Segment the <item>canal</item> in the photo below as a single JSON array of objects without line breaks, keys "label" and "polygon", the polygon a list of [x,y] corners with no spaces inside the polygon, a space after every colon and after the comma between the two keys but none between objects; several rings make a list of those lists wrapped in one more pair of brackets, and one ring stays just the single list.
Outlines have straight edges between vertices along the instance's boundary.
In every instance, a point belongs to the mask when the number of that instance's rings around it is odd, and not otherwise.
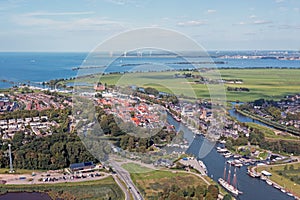
[{"label": "canal", "polygon": [[241,103],[232,102],[232,109],[231,109],[228,111],[230,116],[231,116],[237,119],[237,121],[242,122],[250,122],[258,124],[263,126],[270,127],[272,127],[264,123],[259,121],[243,115],[235,111],[234,107],[238,104],[243,104]]},{"label": "canal", "polygon": [[[189,143],[189,147],[186,152],[193,155],[204,162],[208,170],[208,174],[213,180],[217,182],[219,178],[223,178],[224,167],[227,159],[226,159],[220,154],[216,150],[216,143],[211,142],[201,135],[196,135],[189,129],[181,123],[176,121],[168,114],[168,123],[175,125],[176,130],[180,130],[184,132],[184,136]],[[245,200],[284,200],[295,199],[283,193],[280,190],[276,189],[269,185],[264,181],[255,178],[251,178],[247,173],[247,165],[237,169],[237,179],[238,189],[244,193],[240,195],[236,199]],[[233,167],[231,173],[233,176]],[[231,181],[233,178],[231,176]]]}]

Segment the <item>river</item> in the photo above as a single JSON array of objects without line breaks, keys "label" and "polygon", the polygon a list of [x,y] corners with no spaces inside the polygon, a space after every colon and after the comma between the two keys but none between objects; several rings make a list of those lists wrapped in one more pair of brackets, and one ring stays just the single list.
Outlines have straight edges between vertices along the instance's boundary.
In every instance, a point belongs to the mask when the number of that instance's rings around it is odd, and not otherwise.
[{"label": "river", "polygon": [[[217,181],[219,177],[223,177],[224,167],[226,160],[222,155],[217,152],[215,148],[216,144],[211,142],[201,135],[196,135],[184,125],[176,121],[168,114],[168,123],[175,125],[176,130],[181,130],[184,132],[184,136],[189,143],[189,147],[186,152],[193,155],[204,162],[207,167],[208,174],[213,180]],[[237,199],[244,200],[284,200],[295,199],[278,190],[269,185],[264,181],[255,178],[251,178],[247,173],[247,166],[240,167],[242,168],[237,168],[237,177],[238,189],[244,193],[237,197]],[[231,181],[233,178],[231,176]]]},{"label": "river", "polygon": [[231,109],[228,111],[230,116],[231,116],[237,119],[237,121],[242,122],[250,122],[258,124],[264,126],[269,127],[273,128],[272,127],[264,123],[259,121],[243,115],[235,111],[234,106],[238,104],[243,104],[241,103],[232,102],[232,109]]}]

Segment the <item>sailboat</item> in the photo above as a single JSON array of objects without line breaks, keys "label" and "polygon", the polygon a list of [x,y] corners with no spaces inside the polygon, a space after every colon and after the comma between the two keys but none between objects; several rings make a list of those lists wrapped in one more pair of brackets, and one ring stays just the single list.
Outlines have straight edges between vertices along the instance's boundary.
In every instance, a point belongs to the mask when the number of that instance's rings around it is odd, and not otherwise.
[{"label": "sailboat", "polygon": [[229,164],[229,168],[227,180],[226,182],[226,164],[225,162],[224,173],[223,178],[219,178],[218,180],[219,184],[232,194],[235,196],[239,196],[238,195],[243,193],[237,189],[237,181],[236,172],[236,168],[234,168],[234,173],[232,186],[230,183],[231,173],[231,167]]}]

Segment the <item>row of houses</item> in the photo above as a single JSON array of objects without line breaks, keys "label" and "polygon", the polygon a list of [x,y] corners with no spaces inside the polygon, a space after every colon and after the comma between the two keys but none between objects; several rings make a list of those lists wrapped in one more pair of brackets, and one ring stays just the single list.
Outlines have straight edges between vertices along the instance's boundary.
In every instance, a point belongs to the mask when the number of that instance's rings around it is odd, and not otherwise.
[{"label": "row of houses", "polygon": [[20,118],[16,119],[0,120],[0,132],[2,135],[2,139],[9,139],[13,138],[14,134],[21,131],[25,133],[26,134],[33,134],[37,135],[46,134],[51,134],[50,129],[51,127],[56,126],[57,126],[57,122],[49,122],[47,116],[43,116],[39,117],[27,118],[24,119]]}]

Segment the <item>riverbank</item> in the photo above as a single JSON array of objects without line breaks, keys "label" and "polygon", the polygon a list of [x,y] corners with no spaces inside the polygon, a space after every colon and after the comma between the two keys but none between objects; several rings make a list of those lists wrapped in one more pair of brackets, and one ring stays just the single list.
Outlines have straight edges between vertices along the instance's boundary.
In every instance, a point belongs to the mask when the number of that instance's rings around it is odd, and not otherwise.
[{"label": "riverbank", "polygon": [[285,131],[296,136],[300,136],[300,131],[298,131],[295,129],[293,129],[278,123],[273,121],[268,120],[262,117],[251,113],[246,111],[242,110],[236,108],[235,111],[243,115],[259,121],[270,126],[275,128],[281,131]]},{"label": "riverbank", "polygon": [[296,162],[298,163],[283,164],[275,165],[261,166],[257,166],[252,169],[260,173],[264,170],[270,172],[272,175],[266,178],[268,179],[265,180],[271,180],[271,182],[267,184],[273,185],[273,187],[277,188],[283,192],[284,193],[290,193],[298,197],[296,198],[300,199],[300,181],[299,177],[300,169],[300,162]]}]

